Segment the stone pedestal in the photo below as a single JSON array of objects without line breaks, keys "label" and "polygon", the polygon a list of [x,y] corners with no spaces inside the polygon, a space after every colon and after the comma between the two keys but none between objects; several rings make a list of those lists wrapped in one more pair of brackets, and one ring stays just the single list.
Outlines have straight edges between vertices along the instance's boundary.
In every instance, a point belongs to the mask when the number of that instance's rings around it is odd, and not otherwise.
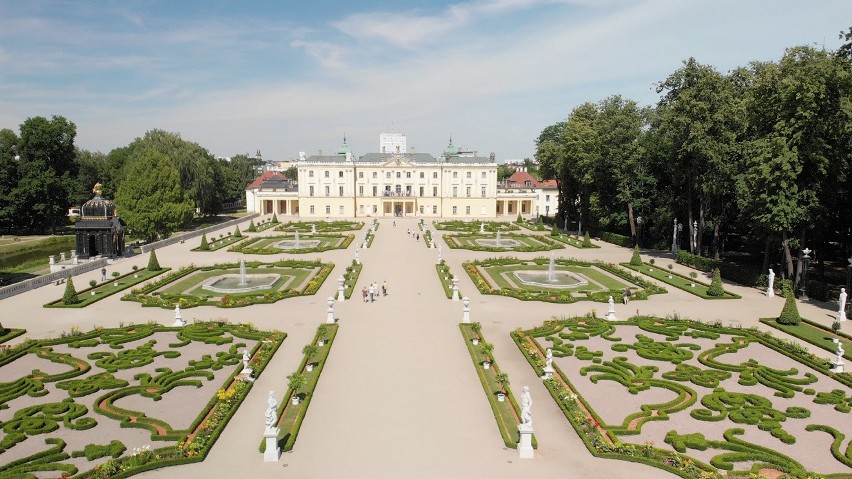
[{"label": "stone pedestal", "polygon": [[459,301],[460,297],[459,298],[458,278],[454,277],[452,281],[452,301]]},{"label": "stone pedestal", "polygon": [[344,276],[341,275],[338,279],[338,288],[337,301],[341,301],[341,302],[345,300],[345,289],[344,284],[345,280]]},{"label": "stone pedestal", "polygon": [[844,366],[845,364],[843,360],[839,358],[837,358],[831,365],[829,370],[833,373],[842,373],[846,370],[844,370]]},{"label": "stone pedestal", "polygon": [[768,288],[767,287],[766,296],[769,297],[773,297],[775,296],[774,292],[774,288],[770,288],[772,287]]},{"label": "stone pedestal", "polygon": [[186,326],[186,321],[181,318],[175,318],[175,320],[172,326],[175,327],[182,327]]},{"label": "stone pedestal", "polygon": [[327,311],[326,323],[333,324],[335,321],[333,303],[334,305],[334,299],[333,297],[329,297],[327,301],[328,306]]},{"label": "stone pedestal", "polygon": [[462,323],[470,323],[470,310],[469,308],[470,300],[467,296],[462,299],[464,305],[463,312],[463,318]]},{"label": "stone pedestal", "polygon": [[532,437],[533,431],[532,427],[521,423],[518,427],[520,435],[520,440],[517,447],[519,453],[519,457],[523,459],[529,459],[534,458],[534,450],[532,446]]},{"label": "stone pedestal", "polygon": [[552,366],[545,366],[543,369],[543,374],[542,379],[551,379],[553,374],[555,370]]},{"label": "stone pedestal", "polygon": [[280,449],[278,445],[278,436],[280,431],[279,428],[271,428],[267,427],[264,433],[265,443],[264,462],[278,462],[280,454]]}]

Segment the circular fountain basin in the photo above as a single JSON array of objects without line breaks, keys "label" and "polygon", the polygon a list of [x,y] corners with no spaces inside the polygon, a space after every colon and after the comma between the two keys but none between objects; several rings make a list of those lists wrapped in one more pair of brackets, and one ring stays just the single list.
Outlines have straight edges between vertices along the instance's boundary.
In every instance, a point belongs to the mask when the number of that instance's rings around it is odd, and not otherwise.
[{"label": "circular fountain basin", "polygon": [[313,248],[317,247],[322,243],[318,240],[306,239],[300,239],[298,243],[294,240],[287,239],[279,242],[274,245],[280,249],[292,249]]},{"label": "circular fountain basin", "polygon": [[547,271],[537,270],[522,270],[511,272],[521,283],[532,286],[537,286],[551,288],[570,288],[580,286],[588,285],[589,283],[587,279],[580,275],[569,271],[562,271],[558,270],[553,272],[553,279],[549,280],[549,275]]},{"label": "circular fountain basin", "polygon": [[497,239],[487,238],[482,238],[480,239],[474,239],[475,243],[481,246],[496,247],[513,247],[520,246],[523,244],[521,242],[514,239],[508,238],[501,238],[498,243]]},{"label": "circular fountain basin", "polygon": [[241,293],[269,289],[282,277],[278,274],[245,274],[245,284],[241,285],[240,274],[225,274],[208,279],[201,287],[202,289],[219,293]]}]

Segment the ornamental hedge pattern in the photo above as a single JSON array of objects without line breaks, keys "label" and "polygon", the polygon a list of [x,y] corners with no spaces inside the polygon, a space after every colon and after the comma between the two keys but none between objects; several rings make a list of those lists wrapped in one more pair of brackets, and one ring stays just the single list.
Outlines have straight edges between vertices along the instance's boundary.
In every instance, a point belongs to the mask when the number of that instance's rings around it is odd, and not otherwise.
[{"label": "ornamental hedge pattern", "polygon": [[831,374],[827,360],[807,353],[803,348],[754,329],[731,328],[716,324],[638,316],[622,322],[609,322],[591,315],[581,317],[554,319],[532,329],[514,331],[511,336],[538,376],[542,374],[546,349],[553,349],[555,375],[544,384],[592,455],[646,463],[687,478],[719,478],[728,473],[741,476],[780,474],[784,478],[817,477],[849,478],[852,465],[852,446],[848,431],[838,425],[852,422],[852,378],[849,373]]},{"label": "ornamental hedge pattern", "polygon": [[[25,341],[0,358],[3,377],[11,380],[0,384],[0,410],[7,409],[0,424],[0,477],[76,477],[85,478],[126,477],[146,470],[203,460],[253,384],[242,380],[242,350],[249,351],[254,376],[260,375],[286,335],[280,332],[258,331],[250,325],[233,325],[223,322],[198,322],[179,329],[149,323],[110,329],[98,329],[84,333],[75,330],[56,339]],[[141,429],[148,437],[149,444],[138,444],[139,436],[130,429]],[[108,437],[104,443],[90,443],[92,437]]]}]

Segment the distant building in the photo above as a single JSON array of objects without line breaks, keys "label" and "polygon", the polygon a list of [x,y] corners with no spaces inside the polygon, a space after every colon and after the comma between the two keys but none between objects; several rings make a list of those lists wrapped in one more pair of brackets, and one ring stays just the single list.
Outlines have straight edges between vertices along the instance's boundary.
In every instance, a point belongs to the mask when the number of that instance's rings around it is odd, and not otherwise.
[{"label": "distant building", "polygon": [[498,195],[515,195],[526,198],[533,198],[535,207],[534,216],[555,216],[558,211],[558,188],[556,180],[538,180],[524,170],[515,172],[498,186]]},{"label": "distant building", "polygon": [[301,151],[297,162],[298,181],[287,183],[282,175],[267,171],[246,188],[247,211],[265,214],[290,215],[303,218],[393,216],[440,217],[467,219],[492,218],[509,215],[513,220],[519,213],[525,217],[535,216],[538,196],[534,191],[521,193],[512,189],[498,189],[496,160],[493,153],[488,157],[480,157],[476,151],[461,150],[450,141],[442,154],[436,157],[428,153],[408,152],[405,134],[382,133],[379,144],[380,152],[355,156],[345,140],[335,154],[307,155]]}]

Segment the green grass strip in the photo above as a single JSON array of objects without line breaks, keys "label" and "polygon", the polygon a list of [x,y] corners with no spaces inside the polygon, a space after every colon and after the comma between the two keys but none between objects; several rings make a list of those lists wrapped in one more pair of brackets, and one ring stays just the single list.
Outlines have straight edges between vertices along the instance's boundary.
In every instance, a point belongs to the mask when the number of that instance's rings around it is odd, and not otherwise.
[{"label": "green grass strip", "polygon": [[834,338],[838,338],[842,342],[845,352],[844,357],[848,360],[852,360],[852,341],[845,337],[835,334],[829,330],[817,326],[813,323],[804,321],[797,325],[784,325],[777,322],[775,318],[762,318],[758,321],[768,326],[786,333],[799,339],[830,352],[836,354],[837,348],[833,341]]},{"label": "green grass strip", "polygon": [[131,272],[90,288],[78,291],[78,296],[80,302],[67,305],[62,302],[62,298],[47,303],[42,307],[51,308],[82,308],[155,277],[170,270],[170,268],[163,268],[157,271],[150,271],[145,268]]},{"label": "green grass strip", "polygon": [[622,266],[653,278],[704,299],[741,299],[740,295],[732,293],[726,291],[724,296],[712,296],[707,293],[710,285],[699,282],[685,276],[645,263],[640,266],[631,265],[630,263],[619,263]]}]

